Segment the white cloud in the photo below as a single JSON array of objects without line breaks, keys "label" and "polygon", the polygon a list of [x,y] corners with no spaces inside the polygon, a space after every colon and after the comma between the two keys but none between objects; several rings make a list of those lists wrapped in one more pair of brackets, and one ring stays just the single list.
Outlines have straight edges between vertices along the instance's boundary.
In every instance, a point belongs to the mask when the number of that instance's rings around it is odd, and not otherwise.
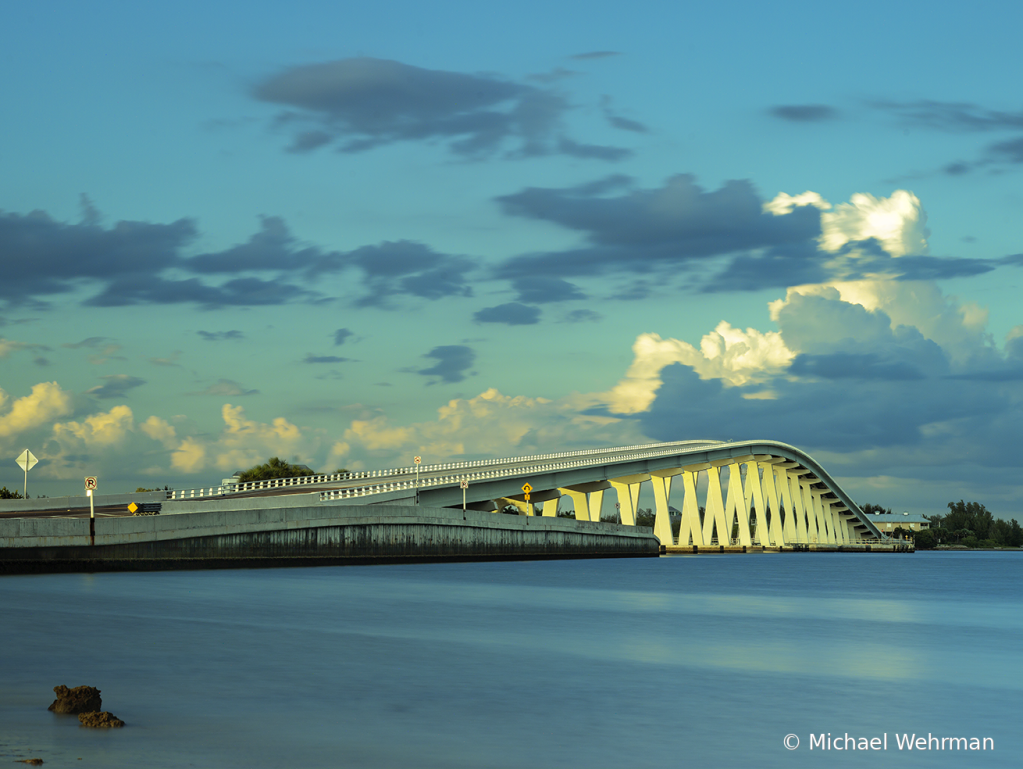
[{"label": "white cloud", "polygon": [[704,379],[719,379],[730,386],[743,386],[761,383],[786,369],[795,354],[788,349],[778,332],[761,332],[749,327],[744,331],[735,328],[725,321],[721,321],[715,330],[702,337],[699,350],[686,342],[676,339],[663,339],[655,333],[640,334],[633,346],[634,359],[625,376],[612,390],[599,397],[614,413],[631,414],[646,410],[653,401],[661,384],[660,373],[665,366],[678,363],[691,367]]},{"label": "white cloud", "polygon": [[33,386],[31,394],[18,399],[7,409],[10,396],[0,388],[0,411],[7,411],[0,415],[0,438],[16,437],[20,434],[49,424],[53,419],[72,413],[72,401],[71,394],[62,390],[56,382],[44,382]]},{"label": "white cloud", "polygon": [[807,191],[794,197],[783,192],[778,194],[774,199],[763,204],[763,210],[777,216],[790,214],[795,208],[810,205],[822,210],[830,210],[833,206],[818,193],[811,191]]},{"label": "white cloud", "polygon": [[[913,193],[903,190],[897,190],[888,198],[880,198],[864,193],[853,194],[849,203],[838,204],[832,211],[821,214],[822,234],[819,239],[820,248],[829,252],[836,252],[849,242],[875,238],[893,256],[898,257],[910,254],[925,254],[928,249],[927,216],[919,200]],[[803,193],[802,197],[813,193]]]},{"label": "white cloud", "polygon": [[[315,455],[322,440],[318,433],[306,434],[298,427],[282,417],[275,418],[270,425],[245,418],[244,408],[225,404],[221,410],[225,428],[216,439],[204,441],[198,436],[186,436],[171,455],[172,467],[187,473],[196,473],[212,468],[224,471],[244,469],[265,461],[272,456],[279,456],[288,460]],[[154,425],[154,432],[162,431],[162,425]]]},{"label": "white cloud", "polygon": [[140,424],[141,430],[152,439],[158,441],[169,448],[173,445],[176,437],[176,432],[175,428],[162,418],[155,416],[150,416],[146,421]]},{"label": "white cloud", "polygon": [[87,417],[80,422],[74,421],[54,424],[53,435],[59,442],[65,442],[70,439],[79,441],[87,447],[109,447],[122,442],[134,429],[133,413],[127,405],[117,405],[107,412],[98,413]]},{"label": "white cloud", "polygon": [[452,400],[438,410],[436,420],[395,427],[383,416],[353,421],[332,449],[331,460],[355,470],[367,459],[373,459],[373,466],[410,466],[414,456],[421,455],[426,463],[447,461],[461,457],[493,456],[498,457],[551,452],[598,445],[616,445],[647,441],[632,421],[580,413],[580,401],[576,397],[556,401],[522,396],[507,396],[492,388],[472,398]]}]

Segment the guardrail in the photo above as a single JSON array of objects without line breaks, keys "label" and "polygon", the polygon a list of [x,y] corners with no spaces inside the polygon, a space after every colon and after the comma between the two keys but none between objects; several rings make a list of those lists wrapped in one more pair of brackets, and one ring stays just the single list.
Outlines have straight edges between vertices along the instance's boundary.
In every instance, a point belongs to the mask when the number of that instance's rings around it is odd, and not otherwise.
[{"label": "guardrail", "polygon": [[[601,464],[601,457],[593,457],[569,462],[547,463],[535,465],[504,468],[496,470],[454,474],[446,476],[424,478],[419,481],[419,489],[455,484],[465,480],[470,482],[495,479],[518,475],[547,472]],[[413,490],[417,487],[414,478],[400,481],[364,487],[326,491],[320,493],[321,501],[335,500],[403,490]],[[679,444],[692,442],[678,442],[671,444],[653,444],[648,446],[659,447],[672,446],[653,451],[642,451],[617,457],[621,461],[626,461],[700,450],[716,443],[706,443],[692,446],[682,451],[678,451]],[[613,450],[617,452],[630,450],[626,448]],[[503,460],[507,463],[519,460]],[[572,452],[577,455],[583,452]],[[611,450],[601,450],[605,453]]]},{"label": "guardrail", "polygon": [[[416,467],[414,466],[352,473],[328,474],[276,479],[183,490],[172,490],[167,492],[167,500],[192,499],[226,495],[238,493],[337,482],[391,478],[416,475]],[[450,470],[466,470],[515,463],[541,462],[558,459],[587,456],[596,458],[591,464],[599,464],[599,457],[606,454],[643,450],[645,456],[653,456],[676,452],[670,451],[653,454],[647,452],[658,448],[688,446],[694,451],[709,445],[718,445],[720,441],[703,440],[699,441],[681,441],[584,450],[501,459],[490,459],[419,466],[419,474]],[[364,493],[350,493],[343,496],[363,496],[367,493],[378,493],[380,487],[409,488],[400,485],[404,481],[394,481],[375,484],[371,486],[337,491]],[[531,470],[518,467],[507,471],[505,475]],[[457,482],[467,476],[463,475],[451,476]],[[474,477],[483,477],[480,473],[468,475],[470,481]],[[420,488],[425,487],[427,479],[421,479]],[[363,490],[369,488],[379,489],[373,492]],[[579,465],[569,463],[566,467]],[[442,482],[429,485],[444,485]]]}]

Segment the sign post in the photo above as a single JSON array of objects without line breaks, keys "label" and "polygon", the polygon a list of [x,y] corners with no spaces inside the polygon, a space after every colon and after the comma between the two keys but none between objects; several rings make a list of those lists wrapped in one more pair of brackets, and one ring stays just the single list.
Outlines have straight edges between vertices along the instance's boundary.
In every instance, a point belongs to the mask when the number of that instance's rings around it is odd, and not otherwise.
[{"label": "sign post", "polygon": [[466,491],[469,485],[467,479],[463,479],[460,483],[460,486],[463,492],[463,514],[466,510]]},{"label": "sign post", "polygon": [[38,460],[32,453],[30,450],[26,449],[16,460],[19,466],[23,468],[25,475],[23,494],[27,500],[27,475],[28,471],[37,464]]},{"label": "sign post", "polygon": [[421,456],[414,456],[414,462],[416,470],[416,480],[415,487],[416,485],[415,502],[418,506],[419,502],[419,473],[420,465],[422,460]]},{"label": "sign post", "polygon": [[94,503],[94,492],[97,487],[97,477],[90,476],[85,478],[85,485],[86,493],[89,498],[90,504],[90,541],[93,546],[95,543],[95,526]]},{"label": "sign post", "polygon": [[532,503],[530,503],[530,492],[532,491],[532,487],[527,481],[522,487],[524,494],[524,500],[528,505],[530,514],[534,513],[533,512],[532,507]]}]

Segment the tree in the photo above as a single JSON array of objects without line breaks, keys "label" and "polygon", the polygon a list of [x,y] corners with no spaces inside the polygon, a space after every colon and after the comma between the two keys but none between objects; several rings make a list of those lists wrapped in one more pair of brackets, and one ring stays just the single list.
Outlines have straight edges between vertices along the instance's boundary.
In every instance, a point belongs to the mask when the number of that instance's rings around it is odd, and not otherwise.
[{"label": "tree", "polygon": [[977,538],[981,540],[989,538],[989,532],[994,522],[994,517],[983,505],[974,502],[966,503],[962,499],[958,503],[950,502],[948,505],[949,513],[944,516],[944,527],[954,531],[960,537],[959,531],[966,530]]},{"label": "tree", "polygon": [[892,514],[892,508],[885,508],[879,505],[875,505],[871,503],[867,503],[860,506],[861,510],[866,514]]},{"label": "tree", "polygon": [[6,486],[0,488],[0,499],[20,499],[24,498],[22,493],[18,492],[15,490],[8,490]]},{"label": "tree", "polygon": [[240,483],[282,478],[301,477],[315,475],[315,472],[306,468],[291,464],[277,457],[271,457],[266,463],[252,467],[239,474],[238,478]]}]

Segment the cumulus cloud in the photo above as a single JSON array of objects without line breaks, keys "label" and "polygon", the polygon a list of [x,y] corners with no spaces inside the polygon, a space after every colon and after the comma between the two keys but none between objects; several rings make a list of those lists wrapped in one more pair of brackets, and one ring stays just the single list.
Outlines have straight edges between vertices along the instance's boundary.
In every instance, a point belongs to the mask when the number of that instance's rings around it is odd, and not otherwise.
[{"label": "cumulus cloud", "polygon": [[154,415],[150,417],[139,425],[140,429],[149,437],[154,440],[159,442],[168,448],[172,447],[175,441],[176,435],[176,429],[165,420]]},{"label": "cumulus cloud", "polygon": [[926,225],[927,217],[918,198],[910,192],[897,189],[889,198],[880,198],[864,193],[853,194],[849,203],[838,204],[834,210],[821,215],[822,233],[819,240],[821,246],[825,251],[836,252],[849,242],[866,240],[872,238],[878,241],[885,250],[894,257],[926,253],[928,232]]},{"label": "cumulus cloud", "polygon": [[609,160],[618,159],[625,150],[584,146],[564,135],[563,116],[570,107],[565,97],[553,91],[486,74],[473,74],[427,69],[391,60],[359,57],[290,67],[261,81],[251,93],[258,100],[283,107],[275,122],[277,128],[292,133],[291,152],[309,152],[331,145],[342,153],[357,153],[404,141],[442,141],[452,153],[467,158],[480,158],[500,153],[524,157],[563,153]]},{"label": "cumulus cloud", "polygon": [[301,450],[315,452],[318,437],[307,434],[283,417],[275,418],[269,425],[246,418],[243,408],[225,404],[222,409],[224,428],[217,438],[209,439],[198,436],[188,436],[181,441],[171,455],[171,467],[186,473],[196,473],[212,468],[222,471],[230,471],[251,466],[264,461],[271,456],[293,457]]},{"label": "cumulus cloud", "polygon": [[89,448],[105,448],[123,442],[134,429],[133,413],[129,407],[124,405],[116,405],[108,412],[90,415],[80,422],[72,421],[54,424],[53,435],[58,441],[77,440]]},{"label": "cumulus cloud", "polygon": [[419,375],[437,377],[445,383],[456,383],[464,380],[466,371],[470,369],[476,357],[475,352],[470,347],[463,345],[446,345],[435,347],[423,356],[437,361],[435,365],[418,371]]},{"label": "cumulus cloud", "polygon": [[4,390],[0,389],[0,438],[13,438],[27,432],[49,424],[55,419],[70,414],[73,409],[71,394],[61,389],[57,382],[45,382],[34,385],[30,394],[17,399],[12,402],[11,398]]},{"label": "cumulus cloud", "polygon": [[632,420],[581,413],[577,402],[572,399],[552,400],[519,396],[506,396],[493,387],[472,398],[451,400],[439,409],[435,420],[396,426],[383,416],[354,420],[333,447],[331,460],[357,468],[364,458],[371,459],[375,465],[396,466],[408,465],[412,456],[421,454],[426,462],[452,461],[465,457],[510,456],[551,451],[552,445],[568,449],[601,445],[624,445],[645,441]]},{"label": "cumulus cloud", "polygon": [[633,346],[634,359],[622,380],[611,390],[598,397],[616,414],[635,414],[648,409],[662,383],[661,372],[665,367],[678,363],[689,367],[704,379],[717,379],[729,386],[742,386],[762,383],[786,369],[795,355],[785,344],[778,332],[763,333],[751,328],[741,331],[722,320],[714,331],[704,336],[698,349],[683,340],[663,339],[656,333],[640,334]]}]

